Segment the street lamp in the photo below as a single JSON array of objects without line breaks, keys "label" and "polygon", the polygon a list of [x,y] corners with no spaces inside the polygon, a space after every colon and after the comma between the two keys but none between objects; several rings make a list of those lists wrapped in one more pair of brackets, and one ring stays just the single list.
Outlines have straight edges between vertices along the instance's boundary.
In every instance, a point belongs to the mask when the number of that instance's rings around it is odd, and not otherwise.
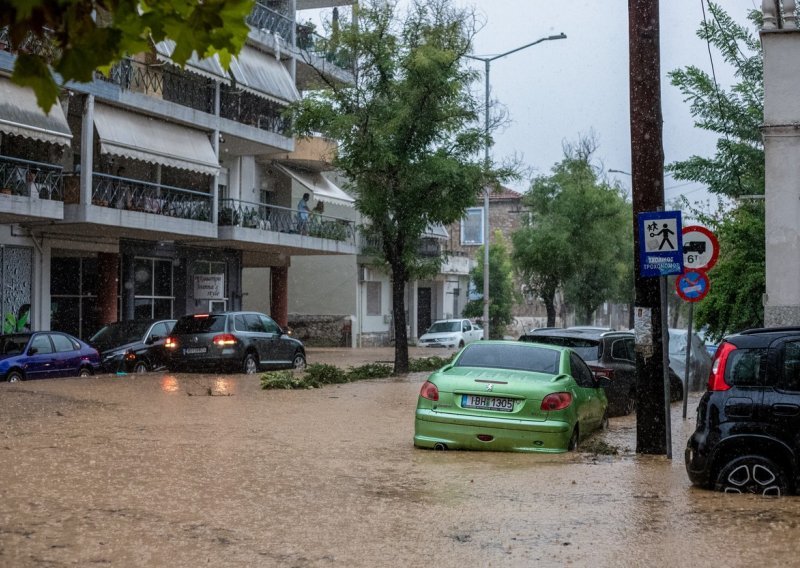
[{"label": "street lamp", "polygon": [[[490,63],[495,60],[525,49],[545,41],[564,39],[568,36],[561,34],[544,37],[532,42],[497,55],[484,57],[469,55],[464,56],[468,58],[484,62],[485,68],[485,133],[487,142],[485,148],[485,164],[488,170],[489,162],[489,133],[490,81]],[[483,318],[484,338],[488,340],[490,327],[489,320],[489,239],[490,235],[489,224],[489,189],[484,187],[484,260],[483,283]]]}]

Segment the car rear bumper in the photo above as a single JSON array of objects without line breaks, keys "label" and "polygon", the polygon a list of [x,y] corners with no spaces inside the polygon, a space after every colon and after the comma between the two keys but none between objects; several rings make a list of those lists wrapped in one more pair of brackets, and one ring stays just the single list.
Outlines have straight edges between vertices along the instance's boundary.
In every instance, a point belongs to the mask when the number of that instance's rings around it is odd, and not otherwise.
[{"label": "car rear bumper", "polygon": [[223,368],[238,368],[242,361],[244,356],[238,349],[232,348],[220,349],[213,349],[204,354],[186,355],[178,351],[169,353],[167,361],[169,369],[195,369],[212,368],[216,369]]},{"label": "car rear bumper", "polygon": [[[572,431],[570,424],[562,421],[531,421],[494,419],[490,421],[486,419],[455,415],[424,409],[416,409],[414,445],[421,448],[433,448],[442,443],[447,449],[460,450],[476,450],[558,453],[567,451]],[[491,437],[490,441],[478,439],[478,435]]]}]

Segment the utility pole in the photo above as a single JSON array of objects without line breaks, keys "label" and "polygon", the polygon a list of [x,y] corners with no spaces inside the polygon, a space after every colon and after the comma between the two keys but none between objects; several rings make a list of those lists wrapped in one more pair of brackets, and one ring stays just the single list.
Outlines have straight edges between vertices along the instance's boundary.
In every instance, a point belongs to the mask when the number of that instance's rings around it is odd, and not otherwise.
[{"label": "utility pole", "polygon": [[[664,202],[662,123],[660,89],[659,0],[629,0],[629,46],[632,167],[632,195],[634,232],[635,300],[634,317],[637,329],[636,359],[637,379],[637,453],[652,454],[667,454],[666,439],[666,415],[663,376],[664,369],[661,322],[660,278],[642,278],[638,256],[641,247],[637,213],[663,210]],[[649,341],[641,341],[639,329],[649,331]]]}]

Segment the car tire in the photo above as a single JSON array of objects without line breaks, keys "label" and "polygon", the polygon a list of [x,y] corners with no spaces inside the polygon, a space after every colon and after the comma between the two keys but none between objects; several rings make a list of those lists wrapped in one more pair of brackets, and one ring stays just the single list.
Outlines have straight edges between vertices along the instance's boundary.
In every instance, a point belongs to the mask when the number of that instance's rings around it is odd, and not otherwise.
[{"label": "car tire", "polygon": [[92,372],[90,368],[86,367],[81,367],[78,376],[81,378],[87,378],[91,376],[92,376]]},{"label": "car tire", "polygon": [[578,449],[579,441],[579,428],[577,424],[574,428],[571,436],[568,443],[567,451],[575,451]]},{"label": "car tire", "polygon": [[303,370],[306,368],[306,360],[305,356],[302,352],[298,351],[294,354],[292,365],[292,369]]},{"label": "car tire", "polygon": [[148,371],[148,367],[146,362],[141,360],[138,360],[134,365],[132,371],[133,373],[138,374],[147,373]]},{"label": "car tire", "polygon": [[463,340],[461,340],[458,345],[458,349],[464,348],[465,344]]},{"label": "car tire", "polygon": [[732,459],[721,468],[715,480],[715,490],[727,493],[744,493],[757,494],[765,496],[782,496],[788,493],[788,479],[784,471],[777,463],[766,457],[758,455],[744,455]]},{"label": "car tire", "polygon": [[6,376],[6,382],[19,382],[24,381],[24,376],[22,372],[17,370],[11,370]]},{"label": "car tire", "polygon": [[242,372],[245,374],[256,374],[259,369],[258,361],[254,353],[248,352],[245,356],[242,363]]},{"label": "car tire", "polygon": [[609,427],[609,415],[607,409],[602,418],[599,426],[599,430],[603,431],[607,431]]}]

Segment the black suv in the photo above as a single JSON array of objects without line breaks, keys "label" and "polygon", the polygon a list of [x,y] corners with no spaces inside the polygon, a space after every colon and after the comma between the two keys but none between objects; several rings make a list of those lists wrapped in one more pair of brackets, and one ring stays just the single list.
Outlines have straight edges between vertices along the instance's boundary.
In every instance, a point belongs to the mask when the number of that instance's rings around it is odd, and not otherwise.
[{"label": "black suv", "polygon": [[748,330],[728,337],[720,344],[715,354],[706,392],[698,404],[696,429],[688,441],[685,456],[686,470],[693,484],[726,492],[780,495],[796,491],[800,468],[800,339],[800,328],[766,328]]},{"label": "black suv", "polygon": [[[635,339],[633,333],[628,331],[609,331],[603,328],[580,327],[570,328],[542,328],[531,331],[521,336],[518,340],[568,347],[577,353],[589,366],[597,378],[608,378],[611,384],[605,389],[609,405],[608,409],[609,415],[615,416],[631,414],[635,409],[637,400],[636,387]],[[670,368],[671,396],[672,401],[682,400],[683,385],[679,377]]]},{"label": "black suv", "polygon": [[163,320],[132,320],[117,322],[105,325],[89,339],[88,343],[100,351],[102,368],[105,372],[128,373],[142,373],[163,368],[166,364],[164,350],[165,339],[172,329],[176,320],[170,319]]},{"label": "black suv", "polygon": [[306,357],[303,343],[291,337],[273,320],[265,314],[254,312],[221,312],[187,315],[179,318],[165,344],[169,371],[215,368],[237,369],[246,374],[253,374],[262,369],[306,368]]}]

